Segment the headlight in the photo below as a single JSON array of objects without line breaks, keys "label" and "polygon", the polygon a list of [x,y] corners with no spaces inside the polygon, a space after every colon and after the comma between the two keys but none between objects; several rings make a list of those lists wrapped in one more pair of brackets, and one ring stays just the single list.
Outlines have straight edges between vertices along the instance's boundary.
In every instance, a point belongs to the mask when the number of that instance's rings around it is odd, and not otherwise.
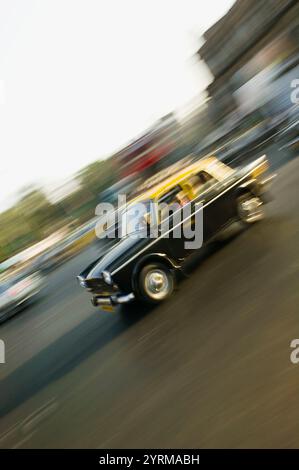
[{"label": "headlight", "polygon": [[77,279],[81,287],[86,288],[87,286],[87,284],[84,278],[80,276],[77,276]]},{"label": "headlight", "polygon": [[112,285],[113,283],[111,275],[108,271],[103,271],[102,274],[103,278],[105,283],[109,285]]}]

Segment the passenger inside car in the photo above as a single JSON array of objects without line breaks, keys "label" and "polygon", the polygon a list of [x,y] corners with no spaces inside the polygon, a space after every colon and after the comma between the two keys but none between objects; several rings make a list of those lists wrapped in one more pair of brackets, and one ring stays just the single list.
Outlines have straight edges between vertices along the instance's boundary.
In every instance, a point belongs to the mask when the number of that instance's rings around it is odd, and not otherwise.
[{"label": "passenger inside car", "polygon": [[175,202],[178,202],[181,207],[182,207],[189,203],[190,201],[189,197],[187,195],[184,191],[181,191],[176,195]]},{"label": "passenger inside car", "polygon": [[193,192],[195,198],[196,197],[217,183],[216,179],[206,172],[202,171],[190,178],[189,182],[190,182],[193,188]]}]

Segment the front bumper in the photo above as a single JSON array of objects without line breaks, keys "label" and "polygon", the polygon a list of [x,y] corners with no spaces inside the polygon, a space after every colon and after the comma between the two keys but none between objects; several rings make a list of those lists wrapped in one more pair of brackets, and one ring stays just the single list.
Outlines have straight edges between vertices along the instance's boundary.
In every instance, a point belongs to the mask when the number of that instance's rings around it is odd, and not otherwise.
[{"label": "front bumper", "polygon": [[128,293],[130,294],[116,295],[107,296],[95,295],[91,300],[91,302],[93,306],[98,306],[105,305],[112,306],[116,305],[129,303],[135,299],[135,297],[134,293]]},{"label": "front bumper", "polygon": [[77,278],[81,286],[94,295],[91,300],[92,306],[112,306],[129,303],[135,299],[135,296],[133,292],[127,294],[121,293],[115,284],[111,285],[107,285],[101,278],[90,279],[86,279],[84,275],[80,274]]}]

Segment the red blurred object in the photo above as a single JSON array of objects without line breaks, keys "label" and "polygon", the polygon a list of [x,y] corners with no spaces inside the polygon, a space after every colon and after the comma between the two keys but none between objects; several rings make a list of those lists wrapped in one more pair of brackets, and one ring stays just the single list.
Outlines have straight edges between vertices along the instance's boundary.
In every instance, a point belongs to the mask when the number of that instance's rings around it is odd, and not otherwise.
[{"label": "red blurred object", "polygon": [[143,135],[118,152],[115,156],[119,163],[121,168],[120,178],[129,176],[133,174],[139,174],[151,168],[155,169],[155,167],[162,159],[166,157],[175,149],[177,140],[178,130],[178,124],[172,113],[166,116],[159,121]]}]

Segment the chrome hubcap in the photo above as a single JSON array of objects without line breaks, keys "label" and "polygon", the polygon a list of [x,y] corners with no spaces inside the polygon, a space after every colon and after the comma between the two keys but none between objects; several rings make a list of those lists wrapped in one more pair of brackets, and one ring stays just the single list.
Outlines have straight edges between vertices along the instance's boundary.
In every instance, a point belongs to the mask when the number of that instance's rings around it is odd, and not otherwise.
[{"label": "chrome hubcap", "polygon": [[262,219],[263,215],[262,203],[260,199],[256,197],[255,197],[248,199],[241,202],[239,207],[240,213],[241,218],[245,221],[249,223],[255,222],[261,219]]},{"label": "chrome hubcap", "polygon": [[156,269],[157,270],[150,271],[146,274],[145,281],[144,280],[145,289],[147,293],[151,298],[159,300],[163,299],[168,294],[170,285],[169,280],[167,275],[164,271]]}]

